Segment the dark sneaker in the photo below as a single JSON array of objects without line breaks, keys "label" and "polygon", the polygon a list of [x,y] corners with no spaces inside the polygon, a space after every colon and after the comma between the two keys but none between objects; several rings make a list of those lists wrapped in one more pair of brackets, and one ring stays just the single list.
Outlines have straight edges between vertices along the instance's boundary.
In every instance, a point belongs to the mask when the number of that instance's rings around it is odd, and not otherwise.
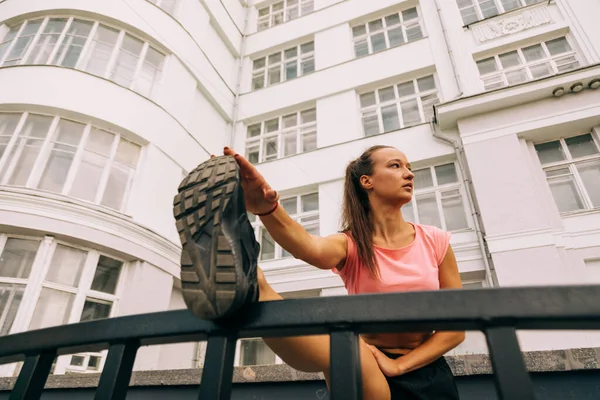
[{"label": "dark sneaker", "polygon": [[259,252],[259,246],[255,239],[254,232],[247,215],[240,179],[240,170],[234,158],[230,156],[221,156],[209,160],[201,164],[183,180],[174,199],[174,216],[182,244],[181,269],[182,291],[187,307],[199,318],[211,320],[229,317],[243,306],[258,299],[257,272],[257,260]]}]

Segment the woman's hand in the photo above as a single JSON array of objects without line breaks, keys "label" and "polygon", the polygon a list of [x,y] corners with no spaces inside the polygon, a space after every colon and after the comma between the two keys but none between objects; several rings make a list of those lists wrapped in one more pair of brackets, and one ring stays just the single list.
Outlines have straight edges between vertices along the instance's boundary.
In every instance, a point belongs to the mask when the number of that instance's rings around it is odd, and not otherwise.
[{"label": "woman's hand", "polygon": [[403,374],[406,372],[403,366],[401,361],[401,357],[397,359],[392,359],[388,357],[378,349],[371,345],[367,345],[371,351],[375,358],[381,370],[385,376],[390,377],[398,376]]},{"label": "woman's hand", "polygon": [[241,182],[244,193],[244,198],[247,210],[254,214],[263,214],[268,213],[274,209],[279,198],[279,194],[271,188],[264,178],[250,162],[232,149],[224,147],[224,155],[233,156],[240,168]]}]

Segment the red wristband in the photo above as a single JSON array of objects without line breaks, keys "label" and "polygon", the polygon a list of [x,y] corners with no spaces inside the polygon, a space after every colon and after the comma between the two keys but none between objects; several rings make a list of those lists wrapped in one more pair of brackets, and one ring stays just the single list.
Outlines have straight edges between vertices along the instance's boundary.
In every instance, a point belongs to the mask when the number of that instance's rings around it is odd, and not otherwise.
[{"label": "red wristband", "polygon": [[256,216],[261,217],[267,216],[275,212],[279,205],[279,202],[277,202],[272,210],[266,213],[262,214],[255,214]]}]

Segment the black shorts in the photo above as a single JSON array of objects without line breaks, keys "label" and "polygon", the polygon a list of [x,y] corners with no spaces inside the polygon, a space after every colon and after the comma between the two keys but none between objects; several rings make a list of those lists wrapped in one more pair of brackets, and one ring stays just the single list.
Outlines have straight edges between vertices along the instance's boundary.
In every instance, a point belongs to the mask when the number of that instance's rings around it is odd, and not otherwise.
[{"label": "black shorts", "polygon": [[[439,359],[417,370],[399,376],[387,378],[391,393],[391,400],[459,400],[458,390],[451,370],[444,357],[440,357]],[[395,359],[402,355],[385,353],[389,357]]]}]

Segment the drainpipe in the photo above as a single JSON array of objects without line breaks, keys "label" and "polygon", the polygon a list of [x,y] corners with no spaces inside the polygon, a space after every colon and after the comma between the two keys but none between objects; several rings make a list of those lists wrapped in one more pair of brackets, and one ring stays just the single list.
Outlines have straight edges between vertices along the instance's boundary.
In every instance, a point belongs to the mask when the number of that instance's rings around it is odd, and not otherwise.
[{"label": "drainpipe", "polygon": [[460,139],[456,140],[451,139],[444,136],[440,133],[436,124],[432,119],[430,126],[434,137],[447,143],[453,146],[458,164],[462,174],[463,185],[466,191],[467,201],[475,226],[475,230],[483,260],[486,274],[486,280],[489,287],[494,287],[499,286],[498,284],[490,254],[484,240],[484,234],[481,228],[482,224],[479,211],[476,206],[476,202],[471,188],[472,182],[464,154],[464,148]]},{"label": "drainpipe", "polygon": [[246,33],[248,29],[249,18],[250,16],[251,8],[245,1],[246,12],[240,47],[240,52],[238,73],[235,92],[235,98],[233,106],[232,115],[232,125],[230,133],[228,139],[228,143],[229,147],[233,147],[236,127],[238,121],[239,109],[239,98],[241,90],[241,84],[243,77],[243,64],[245,55],[246,43]]},{"label": "drainpipe", "polygon": [[463,91],[461,87],[460,78],[455,63],[454,57],[454,53],[451,46],[449,41],[447,31],[441,14],[441,10],[438,0],[434,0],[437,16],[442,30],[444,42],[448,51],[449,61],[450,59],[451,66],[457,89],[459,93],[456,98],[463,96]]}]

